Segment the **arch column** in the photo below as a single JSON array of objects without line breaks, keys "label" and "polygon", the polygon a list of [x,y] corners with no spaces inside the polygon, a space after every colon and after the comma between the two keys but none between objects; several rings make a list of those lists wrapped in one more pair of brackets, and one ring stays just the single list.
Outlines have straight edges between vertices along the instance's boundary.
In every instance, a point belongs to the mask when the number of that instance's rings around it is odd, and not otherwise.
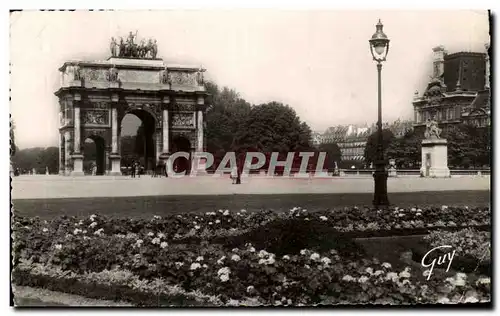
[{"label": "arch column", "polygon": [[65,155],[64,149],[63,136],[61,132],[60,131],[58,136],[59,138],[59,161],[58,165],[59,171],[59,175],[64,175],[65,168],[64,153]]},{"label": "arch column", "polygon": [[118,127],[119,122],[118,121],[118,114],[117,110],[119,98],[119,95],[115,93],[111,97],[111,129],[112,133],[111,142],[111,153],[109,156],[111,167],[109,174],[115,176],[121,175],[121,157],[118,151],[119,146]]},{"label": "arch column", "polygon": [[83,167],[83,155],[80,151],[81,147],[81,142],[80,137],[81,133],[80,114],[80,108],[81,98],[80,94],[75,94],[74,97],[73,108],[74,106],[74,151],[72,156],[73,162],[73,169],[71,173],[72,176],[84,176]]},{"label": "arch column", "polygon": [[[168,95],[164,97],[162,103],[162,131],[161,136],[162,148],[162,152],[159,158],[165,162],[165,168],[166,176],[168,176],[168,170],[172,169],[169,165],[170,149],[170,133],[169,116],[170,98]],[[157,149],[159,146],[157,141],[157,143]]]}]

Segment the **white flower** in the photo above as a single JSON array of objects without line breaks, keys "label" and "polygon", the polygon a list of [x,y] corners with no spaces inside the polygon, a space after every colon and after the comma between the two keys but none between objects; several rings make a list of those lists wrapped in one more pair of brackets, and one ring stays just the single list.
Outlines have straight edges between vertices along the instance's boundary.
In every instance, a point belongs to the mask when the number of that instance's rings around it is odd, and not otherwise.
[{"label": "white flower", "polygon": [[202,267],[206,269],[207,267],[208,269],[208,265],[207,264],[203,264]]},{"label": "white flower", "polygon": [[240,250],[238,248],[234,248],[233,247],[232,252],[237,252]]},{"label": "white flower", "polygon": [[196,230],[200,229],[200,227],[201,226],[197,225],[194,227]]},{"label": "white flower", "polygon": [[203,261],[204,259],[204,257],[202,256],[198,256],[196,259],[196,261]]},{"label": "white flower", "polygon": [[150,237],[154,236],[154,233],[153,232],[150,232],[146,235]]},{"label": "white flower", "polygon": [[215,222],[217,224],[219,224],[221,222],[218,218]]},{"label": "white flower", "polygon": [[448,206],[444,205],[442,206],[442,210],[444,210],[448,209]]},{"label": "white flower", "polygon": [[399,273],[399,277],[402,278],[408,278],[412,275],[409,272],[409,268],[405,268],[405,270]]},{"label": "white flower", "polygon": [[47,228],[43,228],[42,232],[43,231],[44,232],[48,232],[48,229]]},{"label": "white flower", "polygon": [[232,260],[237,262],[241,260],[240,256],[236,254],[235,254],[231,257],[231,261]]},{"label": "white flower", "polygon": [[386,274],[386,280],[388,280],[397,281],[398,279],[398,274],[394,272],[390,272]]},{"label": "white flower", "polygon": [[325,216],[320,216],[319,218],[324,221],[327,221],[329,219]]},{"label": "white flower", "polygon": [[223,256],[219,259],[218,259],[217,263],[219,264],[223,264],[223,262],[226,257],[227,256]]},{"label": "white flower", "polygon": [[260,259],[258,263],[259,264],[264,264],[268,261],[264,259]]},{"label": "white flower", "polygon": [[382,267],[387,268],[385,269],[390,269],[392,267],[390,263],[384,262],[383,264],[382,262]]},{"label": "white flower", "polygon": [[185,264],[182,262],[175,262],[175,266],[178,268],[179,268]]},{"label": "white flower", "polygon": [[416,208],[412,207],[414,208],[411,208],[411,212],[416,212],[417,211]]},{"label": "white flower", "polygon": [[161,242],[160,247],[162,248],[166,248],[168,245],[168,243],[166,242]]},{"label": "white flower", "polygon": [[421,216],[422,215],[419,211],[418,213],[417,211],[416,216]]},{"label": "white flower", "polygon": [[221,274],[223,275],[219,275],[221,276],[219,277],[222,282],[227,282],[229,279],[229,275],[227,274]]},{"label": "white flower", "polygon": [[372,275],[376,276],[380,276],[378,275],[384,274],[384,271],[380,270],[378,270]]},{"label": "white flower", "polygon": [[217,273],[217,275],[228,274],[230,274],[230,270],[229,267],[222,267],[224,268],[220,268]]},{"label": "white flower", "polygon": [[214,222],[209,222],[209,225],[212,225],[213,223]]},{"label": "white flower", "polygon": [[313,253],[312,255],[311,253],[310,259],[314,261],[316,261],[320,259],[320,255],[317,253]]},{"label": "white flower", "polygon": [[57,244],[56,246],[55,244],[55,248],[59,250],[62,249],[62,245],[61,244]]},{"label": "white flower", "polygon": [[254,252],[257,250],[253,247],[250,247],[248,250],[248,251],[253,253]]},{"label": "white flower", "polygon": [[272,256],[267,259],[267,264],[274,264],[275,262],[274,256]]},{"label": "white flower", "polygon": [[79,229],[75,229],[73,233],[75,234],[73,235],[76,235],[80,232],[82,231]]},{"label": "white flower", "polygon": [[472,296],[468,296],[465,300],[464,302],[467,303],[475,303],[479,302],[479,301],[476,297]]},{"label": "white flower", "polygon": [[246,293],[251,293],[251,292],[255,291],[255,290],[254,286],[250,285],[251,286],[248,286],[246,290],[248,292]]},{"label": "white flower", "polygon": [[290,257],[288,255],[284,255],[282,258],[285,260],[290,260]]},{"label": "white flower", "polygon": [[96,235],[101,235],[102,231],[103,233],[103,228],[101,228],[93,233]]},{"label": "white flower", "polygon": [[230,214],[229,210],[225,210],[223,214],[223,216],[228,216]]},{"label": "white flower", "polygon": [[350,282],[355,280],[355,278],[353,278],[353,277],[349,275],[345,275],[342,279],[344,281]]},{"label": "white flower", "polygon": [[197,263],[192,263],[190,267],[190,270],[196,270],[200,268],[201,268],[201,267],[200,263],[199,263],[195,262]]},{"label": "white flower", "polygon": [[160,239],[157,237],[156,237],[152,240],[152,244],[160,244]]},{"label": "white flower", "polygon": [[436,302],[442,304],[446,304],[450,303],[450,300],[446,297],[442,297]]},{"label": "white flower", "polygon": [[306,255],[307,251],[307,249],[302,249],[300,252],[301,255]]},{"label": "white flower", "polygon": [[94,214],[93,214],[90,216],[90,220],[93,221],[96,219],[94,218],[98,216]]},{"label": "white flower", "polygon": [[364,282],[368,281],[368,277],[364,276],[360,277],[358,281],[360,282],[358,283],[366,283]]},{"label": "white flower", "polygon": [[243,209],[239,212],[244,213],[248,212],[244,209]]},{"label": "white flower", "polygon": [[83,230],[82,233],[85,234],[87,233],[87,230]]},{"label": "white flower", "polygon": [[455,277],[458,279],[467,279],[467,275],[465,273],[459,272],[457,272]]},{"label": "white flower", "polygon": [[261,258],[268,256],[269,254],[268,252],[264,250],[260,250],[258,254],[258,257]]},{"label": "white flower", "polygon": [[371,267],[367,267],[365,270],[365,272],[369,273],[371,276],[373,273],[373,269]]},{"label": "white flower", "polygon": [[163,233],[159,233],[157,234],[158,238],[165,238],[165,235]]},{"label": "white flower", "polygon": [[306,264],[303,266],[307,269],[310,269],[310,266]]},{"label": "white flower", "polygon": [[488,277],[482,277],[484,278],[479,278],[476,283],[481,284],[490,284],[491,282],[490,278]]},{"label": "white flower", "polygon": [[152,217],[157,220],[161,219],[161,216],[155,215]]}]

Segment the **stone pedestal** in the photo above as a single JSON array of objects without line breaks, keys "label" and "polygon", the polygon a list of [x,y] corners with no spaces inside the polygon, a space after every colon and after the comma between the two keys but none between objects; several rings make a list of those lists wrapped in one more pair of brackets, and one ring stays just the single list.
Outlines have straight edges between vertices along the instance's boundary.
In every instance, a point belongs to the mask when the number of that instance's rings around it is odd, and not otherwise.
[{"label": "stone pedestal", "polygon": [[111,170],[109,173],[109,175],[114,176],[118,176],[122,175],[120,167],[120,163],[121,157],[119,154],[110,154],[109,157],[111,164]]},{"label": "stone pedestal", "polygon": [[424,139],[422,142],[422,160],[420,172],[422,177],[432,177],[439,178],[450,177],[450,171],[447,164],[447,143],[446,139]]},{"label": "stone pedestal", "polygon": [[83,168],[83,154],[77,153],[76,153],[72,155],[73,163],[73,169],[71,172],[71,176],[82,176],[84,175]]}]

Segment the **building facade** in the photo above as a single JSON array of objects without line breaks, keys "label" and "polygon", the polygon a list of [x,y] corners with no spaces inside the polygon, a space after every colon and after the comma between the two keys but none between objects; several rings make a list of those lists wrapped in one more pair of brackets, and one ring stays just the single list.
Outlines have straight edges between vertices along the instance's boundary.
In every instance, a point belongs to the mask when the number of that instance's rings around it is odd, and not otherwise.
[{"label": "building facade", "polygon": [[[335,143],[339,146],[341,153],[341,160],[344,161],[364,163],[364,153],[368,138],[372,134],[377,130],[375,124],[368,126],[367,124],[361,125],[339,125],[328,128],[322,135],[322,143]],[[401,120],[399,119],[391,123],[383,123],[383,129],[389,129],[397,137],[403,137],[407,132],[413,128],[413,121],[407,120]]]},{"label": "building facade", "polygon": [[[96,145],[97,174],[121,175],[120,147],[121,121],[126,114],[134,114],[142,120],[149,148],[144,150],[152,156],[144,158],[146,170],[151,169],[161,160],[166,160],[173,153],[179,151],[191,153],[204,150],[204,118],[206,93],[203,81],[203,69],[188,66],[170,65],[155,56],[154,46],[149,47],[153,53],[143,53],[146,48],[135,44],[133,36],[126,44],[121,43],[120,47],[111,45],[112,56],[104,61],[66,61],[59,70],[61,75],[61,86],[55,94],[59,100],[60,125],[59,130],[59,173],[63,175],[83,175],[83,146],[86,139],[92,139]],[[189,162],[192,157],[185,157]]]},{"label": "building facade", "polygon": [[490,89],[489,78],[490,74],[489,49],[489,44],[485,45],[486,52],[460,52],[449,54],[442,45],[433,49],[434,56],[432,77],[421,97],[416,91],[413,102],[415,127],[419,132],[424,132],[427,120],[435,119],[441,128],[446,129],[456,124],[467,123],[482,127],[490,125]]}]

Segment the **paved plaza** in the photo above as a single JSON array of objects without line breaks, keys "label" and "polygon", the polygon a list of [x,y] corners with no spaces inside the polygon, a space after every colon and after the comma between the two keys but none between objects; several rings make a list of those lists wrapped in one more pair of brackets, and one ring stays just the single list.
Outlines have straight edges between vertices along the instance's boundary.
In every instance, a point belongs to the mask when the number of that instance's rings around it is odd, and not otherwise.
[{"label": "paved plaza", "polygon": [[[301,179],[287,178],[267,178],[255,177],[243,178],[241,185],[233,185],[228,177],[218,177],[206,176],[175,178],[153,178],[149,176],[143,176],[139,178],[98,176],[94,177],[89,176],[81,177],[41,176],[20,176],[12,179],[12,199],[46,199],[92,197],[117,197],[185,195],[224,195],[241,194],[245,195],[266,194],[291,194],[372,193],[374,184],[372,177],[345,177]],[[490,191],[490,176],[469,176],[446,178],[424,178],[408,176],[388,179],[388,193],[402,192],[445,191]]]}]

